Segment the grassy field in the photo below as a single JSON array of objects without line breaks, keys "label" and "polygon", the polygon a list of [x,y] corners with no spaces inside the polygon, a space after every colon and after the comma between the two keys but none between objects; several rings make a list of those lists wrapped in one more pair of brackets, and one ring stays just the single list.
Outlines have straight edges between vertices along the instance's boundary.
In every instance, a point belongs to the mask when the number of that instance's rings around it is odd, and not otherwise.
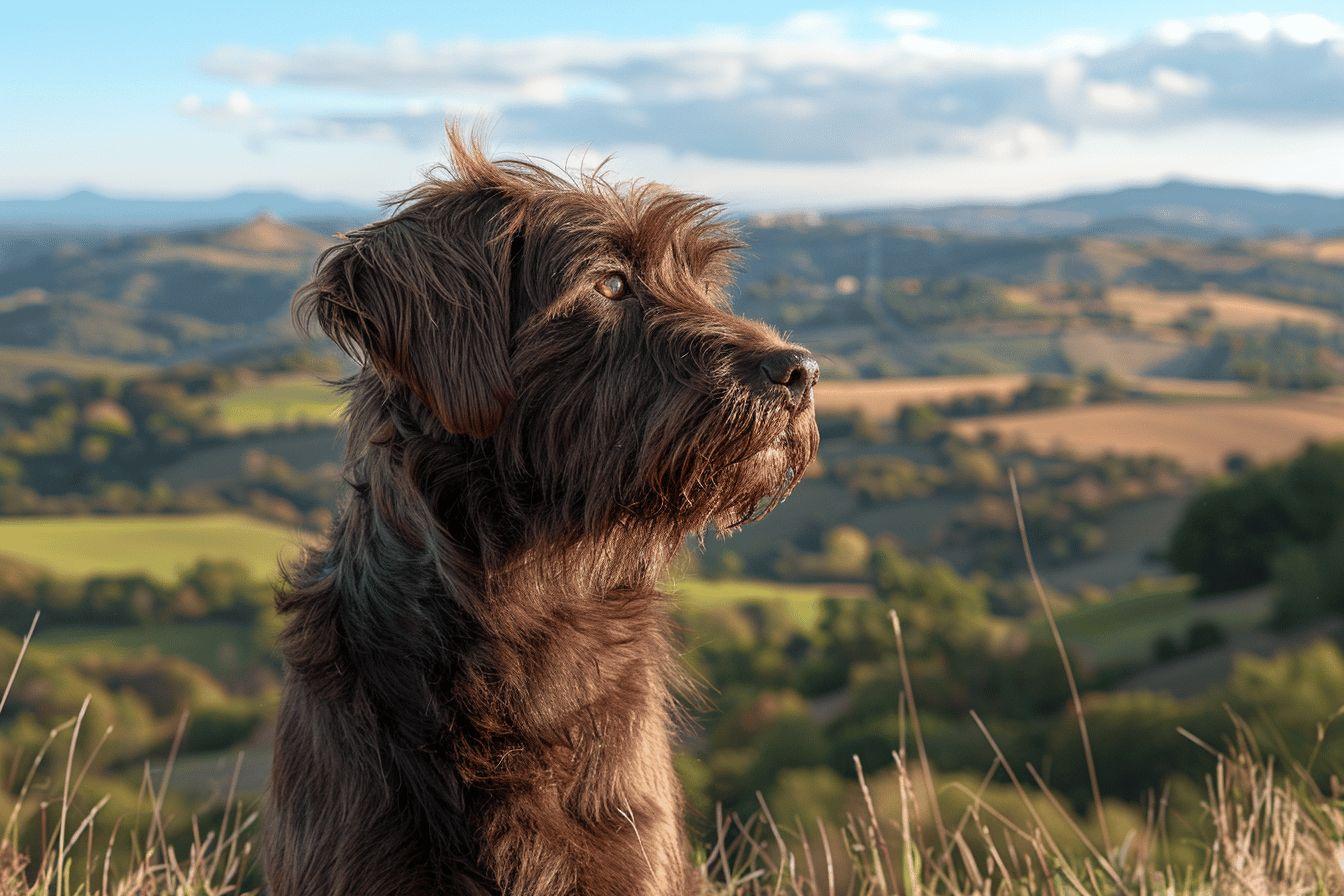
[{"label": "grassy field", "polygon": [[819,618],[821,602],[826,597],[862,597],[872,593],[867,586],[854,584],[807,584],[797,585],[749,579],[711,580],[695,577],[687,577],[667,584],[668,590],[682,606],[692,609],[755,601],[785,605],[795,622],[806,628],[814,627]]},{"label": "grassy field", "polygon": [[278,557],[292,551],[302,536],[294,530],[240,514],[225,513],[194,516],[119,516],[10,518],[0,519],[0,553],[47,567],[64,576],[77,577],[101,573],[143,572],[166,580],[199,558],[238,559],[260,578],[274,578]]},{"label": "grassy field", "polygon": [[258,431],[299,424],[322,423],[333,424],[337,421],[342,403],[333,389],[309,374],[293,374],[269,379],[243,388],[220,398],[215,405],[223,428],[236,433]]},{"label": "grassy field", "polygon": [[43,648],[55,648],[74,654],[106,654],[110,651],[132,653],[151,648],[162,654],[183,657],[224,678],[255,666],[262,658],[259,646],[254,643],[250,626],[224,621],[199,621],[183,623],[162,623],[149,626],[42,626],[37,641]]},{"label": "grassy field", "polygon": [[1173,404],[1133,402],[1079,406],[1036,412],[999,415],[962,421],[953,425],[961,435],[974,438],[987,431],[996,431],[1012,442],[1020,441],[1042,451],[1062,447],[1089,455],[1106,453],[1167,455],[1176,458],[1192,470],[1204,473],[1218,473],[1227,455],[1239,451],[1262,463],[1294,454],[1308,440],[1344,439],[1344,394],[1332,393],[1282,397],[1271,400],[1203,401]]},{"label": "grassy field", "polygon": [[1174,587],[1127,597],[1121,596],[1106,603],[1078,608],[1059,617],[1058,624],[1066,642],[1079,650],[1088,660],[1102,665],[1144,662],[1151,659],[1154,639],[1168,634],[1180,642],[1193,622],[1203,620],[1215,621],[1229,636],[1249,631],[1264,622],[1270,612],[1272,596],[1266,588],[1218,598],[1195,599],[1187,588]]}]

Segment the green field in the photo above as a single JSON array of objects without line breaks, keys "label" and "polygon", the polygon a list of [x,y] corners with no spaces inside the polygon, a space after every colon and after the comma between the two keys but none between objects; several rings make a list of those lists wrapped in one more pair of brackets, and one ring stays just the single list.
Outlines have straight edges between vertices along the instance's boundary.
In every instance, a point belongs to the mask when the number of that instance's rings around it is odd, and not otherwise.
[{"label": "green field", "polygon": [[129,516],[0,518],[0,553],[48,568],[63,576],[80,577],[103,573],[143,572],[167,580],[200,558],[241,560],[258,578],[270,579],[276,575],[278,557],[293,551],[303,534],[289,528],[236,513],[190,516]]},{"label": "green field", "polygon": [[667,588],[679,605],[691,610],[752,601],[783,604],[795,621],[804,628],[813,628],[819,620],[822,599],[829,597],[856,597],[869,593],[867,586],[848,584],[790,584],[751,579],[710,580],[696,577],[686,577],[667,584]]},{"label": "green field", "polygon": [[263,658],[249,625],[234,622],[208,621],[157,624],[150,626],[93,626],[75,625],[39,626],[34,643],[43,648],[57,648],[72,654],[106,654],[110,651],[133,653],[151,648],[162,654],[183,657],[224,678],[256,666]]},{"label": "green field", "polygon": [[342,402],[334,389],[308,374],[294,374],[265,380],[220,397],[215,403],[221,424],[228,431],[237,433],[259,431],[300,424],[334,424],[338,419]]},{"label": "green field", "polygon": [[1193,622],[1203,620],[1215,622],[1230,636],[1256,628],[1264,622],[1271,609],[1271,596],[1265,588],[1218,598],[1196,599],[1188,589],[1173,588],[1114,599],[1105,603],[1080,608],[1059,617],[1058,622],[1064,640],[1093,662],[1103,665],[1141,663],[1151,659],[1155,639],[1168,634],[1180,642]]}]

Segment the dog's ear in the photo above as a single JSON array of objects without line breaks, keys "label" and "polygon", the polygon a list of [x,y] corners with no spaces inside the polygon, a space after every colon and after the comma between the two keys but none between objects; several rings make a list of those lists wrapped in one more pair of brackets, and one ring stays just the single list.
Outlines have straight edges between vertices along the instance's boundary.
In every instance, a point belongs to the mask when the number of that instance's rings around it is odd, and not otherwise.
[{"label": "dog's ear", "polygon": [[305,328],[314,322],[353,359],[373,368],[384,381],[399,381],[428,406],[449,432],[484,438],[494,433],[515,393],[509,365],[510,277],[509,251],[512,241],[490,232],[493,216],[475,209],[476,215],[465,209],[428,214],[402,214],[355,231],[320,257],[312,280],[296,292],[295,317]]}]

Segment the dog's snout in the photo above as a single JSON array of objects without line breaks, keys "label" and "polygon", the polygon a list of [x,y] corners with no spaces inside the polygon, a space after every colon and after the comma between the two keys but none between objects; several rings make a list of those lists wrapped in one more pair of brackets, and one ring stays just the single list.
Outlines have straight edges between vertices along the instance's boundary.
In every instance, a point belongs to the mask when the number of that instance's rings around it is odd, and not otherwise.
[{"label": "dog's snout", "polygon": [[768,382],[788,388],[792,396],[796,401],[814,386],[819,377],[819,365],[807,351],[795,347],[769,355],[761,364],[761,371]]}]

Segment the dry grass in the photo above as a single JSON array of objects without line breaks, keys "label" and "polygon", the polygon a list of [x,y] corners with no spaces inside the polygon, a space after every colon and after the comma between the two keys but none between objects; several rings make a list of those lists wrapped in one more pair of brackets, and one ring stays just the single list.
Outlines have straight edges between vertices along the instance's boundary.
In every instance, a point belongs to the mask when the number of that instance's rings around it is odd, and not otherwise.
[{"label": "dry grass", "polygon": [[1176,322],[1197,310],[1207,310],[1218,325],[1241,329],[1273,328],[1281,323],[1313,325],[1327,330],[1340,326],[1340,318],[1328,310],[1268,299],[1258,296],[1212,289],[1186,293],[1162,292],[1144,287],[1126,286],[1110,289],[1107,294],[1107,302],[1114,310],[1127,314],[1140,326],[1165,326]]},{"label": "dry grass", "polygon": [[[88,698],[75,718],[52,730],[36,756],[27,757],[27,774],[9,783],[14,804],[0,832],[0,896],[249,896],[242,884],[254,860],[250,837],[257,817],[244,811],[229,791],[219,825],[207,831],[194,823],[191,842],[182,847],[170,841],[164,801],[186,721],[184,717],[162,775],[156,778],[145,768],[138,816],[148,820],[137,829],[116,818],[109,828],[99,816],[109,797],[101,797],[84,813],[76,809],[92,786],[86,781],[94,756],[112,731],[88,733],[83,731]],[[2,712],[37,624],[36,618],[22,644],[0,701]],[[97,745],[87,759],[76,759],[81,736],[94,739]],[[38,797],[35,784],[46,779],[45,794]],[[54,791],[56,799],[44,795]]]},{"label": "dry grass", "polygon": [[860,410],[872,418],[887,418],[909,405],[944,402],[961,397],[987,395],[1002,399],[1008,398],[1029,384],[1029,374],[1004,374],[910,378],[897,378],[834,382],[823,380],[816,389],[815,398],[817,409],[822,413]]},{"label": "dry grass", "polygon": [[[1230,749],[1219,753],[1187,733],[1188,738],[1216,755],[1215,771],[1207,778],[1202,824],[1209,836],[1195,865],[1172,866],[1164,858],[1168,839],[1164,804],[1156,805],[1140,828],[1114,842],[1106,823],[1107,814],[1098,789],[1083,708],[1070,663],[1035,569],[1014,481],[1012,490],[1022,542],[1033,582],[1062,660],[1091,782],[1098,836],[1089,837],[1032,764],[1021,775],[977,715],[974,719],[996,759],[976,789],[966,788],[965,808],[955,817],[941,814],[940,796],[922,740],[899,620],[892,612],[895,646],[904,684],[900,698],[919,759],[913,763],[903,743],[893,754],[899,797],[894,815],[879,812],[860,763],[854,758],[863,804],[835,837],[824,824],[781,826],[762,801],[760,814],[752,819],[720,818],[720,834],[703,868],[716,896],[1032,896],[1321,896],[1344,893],[1344,810],[1339,789],[1322,792],[1304,767],[1282,772],[1259,752],[1254,739],[1243,725]],[[1020,825],[984,797],[995,776],[1005,776],[1030,821]],[[1056,833],[1058,819],[1065,820],[1074,839],[1069,843]]]},{"label": "dry grass", "polygon": [[957,434],[973,439],[988,431],[997,432],[1010,442],[1027,444],[1038,450],[1065,449],[1087,455],[1110,453],[1137,455],[1160,454],[1175,458],[1194,472],[1218,473],[1227,454],[1242,453],[1260,462],[1277,460],[1297,452],[1306,441],[1344,438],[1344,395],[1338,392],[1249,401],[1203,401],[1174,404],[1132,402],[1080,406],[1034,412],[988,416],[953,423]]},{"label": "dry grass", "polygon": [[[844,381],[821,381],[816,390],[815,399],[818,410],[824,414],[859,410],[873,419],[890,418],[907,406],[930,403],[935,404],[962,398],[987,396],[1005,401],[1029,385],[1032,375],[1013,373],[960,376],[906,377]],[[1136,391],[1155,396],[1189,398],[1245,398],[1254,394],[1254,390],[1243,382],[1198,380],[1175,377],[1125,376],[1125,383]]]},{"label": "dry grass", "polygon": [[1081,855],[1051,833],[1042,808],[1059,804],[1037,771],[1028,765],[1027,780],[1012,772],[1000,750],[986,783],[996,772],[1011,776],[1011,788],[1033,821],[1020,826],[968,788],[968,808],[938,825],[929,823],[926,775],[901,752],[894,753],[901,796],[895,818],[879,814],[864,783],[866,812],[852,816],[837,834],[822,825],[780,824],[765,809],[754,819],[723,818],[724,831],[704,867],[715,896],[1072,896],[1325,896],[1344,892],[1344,845],[1340,838],[1344,823],[1338,792],[1323,792],[1300,770],[1281,771],[1244,736],[1217,757],[1215,770],[1206,780],[1202,821],[1209,834],[1199,861],[1192,866],[1168,865],[1161,857],[1168,837],[1161,807],[1152,811],[1145,826],[1108,850],[1101,842],[1087,841]]},{"label": "dry grass", "polygon": [[1344,264],[1344,238],[1334,238],[1319,240],[1296,238],[1286,238],[1261,244],[1267,255],[1310,260],[1325,264]]}]

